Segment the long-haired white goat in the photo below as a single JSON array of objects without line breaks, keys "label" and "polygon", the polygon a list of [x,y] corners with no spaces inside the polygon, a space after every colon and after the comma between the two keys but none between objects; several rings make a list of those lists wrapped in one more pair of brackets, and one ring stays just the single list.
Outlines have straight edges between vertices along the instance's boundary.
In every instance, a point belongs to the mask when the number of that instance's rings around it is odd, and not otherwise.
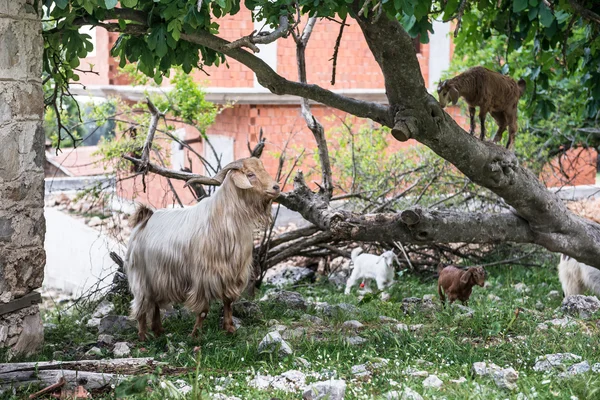
[{"label": "long-haired white goat", "polygon": [[558,268],[559,277],[565,297],[583,294],[586,289],[594,293],[595,295],[600,296],[600,270],[585,264],[581,263],[574,259],[562,254]]},{"label": "long-haired white goat", "polygon": [[363,253],[363,249],[359,247],[352,250],[351,254],[351,258],[354,265],[352,272],[346,283],[345,294],[349,294],[351,289],[360,278],[367,279],[375,279],[377,286],[380,291],[391,285],[394,280],[394,272],[393,261],[399,262],[395,253],[391,250],[385,252],[379,256],[376,255]]},{"label": "long-haired white goat", "polygon": [[[271,217],[271,203],[280,193],[280,187],[265,170],[261,161],[256,158],[247,158],[227,164],[213,179],[223,183],[212,196],[191,207],[153,211],[144,206],[139,206],[132,219],[133,228],[125,261],[125,267],[131,291],[134,297],[131,307],[132,316],[138,320],[138,338],[143,341],[146,337],[146,316],[151,313],[151,329],[158,337],[163,331],[159,309],[174,303],[182,303],[197,315],[191,337],[200,329],[209,309],[210,302],[218,298],[224,302],[224,317],[223,328],[232,334],[235,330],[232,317],[232,303],[240,297],[248,282],[251,273],[254,227],[268,223]],[[186,183],[193,183],[193,178]]]}]

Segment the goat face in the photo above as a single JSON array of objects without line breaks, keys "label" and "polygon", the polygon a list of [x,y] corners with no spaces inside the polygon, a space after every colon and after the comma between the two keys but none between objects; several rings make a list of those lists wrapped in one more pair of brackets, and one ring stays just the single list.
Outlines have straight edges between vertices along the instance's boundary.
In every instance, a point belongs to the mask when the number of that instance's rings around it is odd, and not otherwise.
[{"label": "goat face", "polygon": [[237,188],[250,191],[262,197],[266,197],[270,200],[277,198],[280,193],[280,185],[267,173],[262,163],[258,158],[251,157],[233,162],[234,166],[230,168],[229,177]]},{"label": "goat face", "polygon": [[470,282],[473,284],[480,285],[478,286],[483,287],[485,283],[486,273],[486,272],[483,267],[473,267],[468,269],[465,275],[470,275]]},{"label": "goat face", "polygon": [[442,81],[438,86],[437,91],[440,105],[444,108],[451,102],[455,106],[459,97],[459,93],[457,89],[453,85],[447,81]]},{"label": "goat face", "polygon": [[400,265],[398,258],[392,250],[391,250],[384,252],[381,256],[385,261],[386,265],[389,267],[393,266],[393,262],[394,260]]}]

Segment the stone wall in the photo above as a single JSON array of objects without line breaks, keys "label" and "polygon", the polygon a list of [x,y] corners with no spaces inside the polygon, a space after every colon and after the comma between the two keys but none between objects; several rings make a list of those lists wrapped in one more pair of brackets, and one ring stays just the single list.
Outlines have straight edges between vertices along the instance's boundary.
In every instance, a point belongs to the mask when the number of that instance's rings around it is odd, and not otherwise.
[{"label": "stone wall", "polygon": [[[7,303],[40,287],[42,283],[45,260],[44,244],[45,222],[43,213],[44,199],[44,134],[42,126],[43,100],[41,77],[43,43],[41,33],[41,22],[33,6],[34,0],[0,0],[0,201],[0,303]],[[37,305],[0,316],[0,346],[10,346],[16,352],[32,353],[41,344],[43,332]]]}]

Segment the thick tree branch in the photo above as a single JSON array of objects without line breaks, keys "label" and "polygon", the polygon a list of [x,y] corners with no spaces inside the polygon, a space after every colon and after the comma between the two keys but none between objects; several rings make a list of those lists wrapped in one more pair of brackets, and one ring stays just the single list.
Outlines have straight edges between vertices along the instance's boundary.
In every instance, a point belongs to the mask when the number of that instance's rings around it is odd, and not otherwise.
[{"label": "thick tree branch", "polygon": [[236,40],[226,45],[226,48],[229,50],[237,48],[246,47],[250,48],[256,53],[260,52],[260,49],[255,45],[260,44],[266,44],[271,43],[282,37],[286,37],[289,33],[289,19],[287,14],[280,16],[279,25],[273,32],[260,32],[256,34],[256,30],[249,35]]},{"label": "thick tree branch", "polygon": [[[199,30],[193,33],[182,33],[180,39],[210,48],[236,60],[245,65],[256,73],[258,82],[275,94],[288,94],[306,98],[328,105],[362,118],[369,118],[383,125],[393,127],[393,115],[386,106],[375,103],[358,100],[337,94],[316,85],[301,83],[287,80],[275,72],[266,62],[245,50],[239,48],[227,49],[228,41],[203,30]],[[123,19],[133,21],[137,24],[127,24],[126,28],[121,28],[118,23],[96,22],[81,18],[74,21],[74,25],[84,25],[93,24],[101,26],[112,32],[119,32],[124,34],[143,35],[148,33],[148,27],[146,22],[148,17],[146,13],[132,10],[117,8],[108,13],[107,19]]]}]

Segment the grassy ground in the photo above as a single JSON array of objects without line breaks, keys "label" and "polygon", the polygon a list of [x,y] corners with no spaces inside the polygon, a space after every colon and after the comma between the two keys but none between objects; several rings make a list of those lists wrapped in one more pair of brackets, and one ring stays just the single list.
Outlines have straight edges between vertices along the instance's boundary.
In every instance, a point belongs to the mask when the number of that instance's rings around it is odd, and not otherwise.
[{"label": "grassy ground", "polygon": [[[332,375],[347,382],[346,399],[377,399],[389,391],[408,386],[427,399],[573,399],[600,399],[600,374],[590,372],[566,379],[534,372],[532,367],[537,356],[560,352],[573,352],[592,364],[600,361],[597,318],[578,322],[574,327],[536,330],[538,323],[561,315],[555,312],[563,297],[548,297],[550,290],[560,290],[555,268],[489,267],[489,288],[475,287],[470,305],[475,311],[473,318],[460,318],[457,309],[405,315],[400,306],[402,298],[436,293],[435,281],[403,276],[392,290],[392,299],[385,303],[375,299],[360,305],[355,294],[345,296],[326,282],[294,288],[308,299],[333,304],[343,302],[355,304],[361,311],[356,315],[341,314],[328,319],[309,307],[307,313],[323,317],[326,325],[321,327],[299,320],[303,313],[268,302],[258,302],[264,317],[260,320],[246,320],[234,336],[227,336],[218,328],[219,306],[215,304],[204,327],[202,340],[192,340],[187,336],[193,325],[192,317],[170,319],[164,324],[168,335],[139,344],[132,329],[117,339],[132,342],[134,357],[153,357],[172,366],[189,368],[176,374],[152,371],[141,380],[127,382],[118,388],[121,394],[136,392],[136,384],[144,391],[126,398],[139,399],[187,399],[207,398],[218,392],[244,399],[300,399],[301,392],[289,393],[276,390],[257,390],[247,384],[257,373],[275,375],[294,369],[304,372],[309,382]],[[82,358],[85,351],[96,344],[97,333],[84,325],[88,317],[80,312],[68,315],[53,313],[45,316],[56,328],[47,333],[44,351],[36,360],[49,360],[56,349],[64,352],[64,359]],[[284,359],[257,352],[257,345],[269,330],[268,322],[272,318],[289,327],[306,326],[309,332],[301,338],[289,340],[295,354]],[[473,377],[470,371],[473,362],[490,361],[502,367],[512,367],[519,372],[518,390],[511,392],[498,389],[490,378]],[[351,370],[352,365],[363,364],[376,357],[389,359],[388,365],[374,372],[371,378],[364,380],[353,377]],[[357,333],[368,342],[355,346],[347,345],[342,338],[349,333],[340,326],[347,319],[357,319],[366,326]],[[423,377],[411,377],[404,372],[409,367],[437,375],[445,384],[440,390],[423,388]],[[407,325],[424,324],[420,330],[399,332],[393,329],[394,324],[382,324],[378,317],[383,315],[394,318]],[[175,388],[184,381],[196,391],[183,396]],[[523,282],[530,291],[519,294],[512,286]],[[117,399],[114,390],[94,398]],[[301,357],[310,362],[310,367],[300,366],[295,357]],[[1,398],[20,399],[25,397],[22,391],[13,396],[6,394]],[[467,378],[465,383],[449,382],[460,377]],[[493,294],[501,301],[492,301],[487,297]],[[111,356],[110,349],[103,349],[107,358]],[[515,311],[519,308],[523,309],[515,320]],[[193,348],[200,345],[201,351],[195,354]],[[144,388],[149,380],[151,391]]]}]

